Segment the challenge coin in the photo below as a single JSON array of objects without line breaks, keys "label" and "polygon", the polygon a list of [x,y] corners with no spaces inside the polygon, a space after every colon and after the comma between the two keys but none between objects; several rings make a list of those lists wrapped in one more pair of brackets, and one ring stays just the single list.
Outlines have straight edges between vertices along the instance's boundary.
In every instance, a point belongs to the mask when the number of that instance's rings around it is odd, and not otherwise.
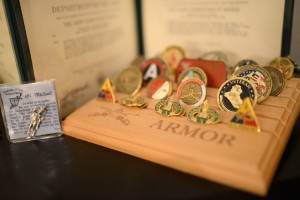
[{"label": "challenge coin", "polygon": [[207,87],[219,88],[227,78],[226,70],[226,66],[224,62],[220,61],[214,61],[195,59],[182,59],[178,65],[175,72],[175,81],[178,82],[178,79],[181,73],[186,69],[190,67],[196,67],[202,69],[205,73],[207,77],[208,82],[207,83]]},{"label": "challenge coin", "polygon": [[265,68],[253,65],[247,65],[249,66],[244,66],[239,69],[233,73],[232,77],[242,77],[250,81],[255,85],[257,92],[258,97],[257,102],[260,103],[266,100],[270,94],[272,89],[272,79],[270,75],[266,69]]},{"label": "challenge coin", "polygon": [[160,76],[155,78],[150,81],[147,87],[147,96],[151,98],[159,100],[159,99],[163,99],[171,95],[172,93],[173,88],[172,87],[172,82],[167,77],[163,76]]},{"label": "challenge coin", "polygon": [[205,100],[206,96],[206,87],[204,83],[200,80],[196,78],[189,78],[181,83],[178,87],[177,92],[177,98],[180,104],[184,105],[183,104],[195,106],[199,106]]},{"label": "challenge coin", "polygon": [[201,69],[197,67],[190,67],[186,69],[182,72],[181,73],[178,78],[178,84],[179,84],[183,81],[189,78],[197,78],[201,80],[206,86],[207,84],[207,77],[205,72]]},{"label": "challenge coin", "polygon": [[170,96],[172,97],[168,97],[168,99],[164,100],[160,100],[155,106],[154,110],[158,113],[164,116],[180,116],[185,114],[185,112],[183,108],[179,102],[175,100],[174,96]]},{"label": "challenge coin", "polygon": [[128,67],[121,71],[117,78],[116,83],[116,91],[123,93],[134,95],[135,94],[140,90],[142,83],[142,75],[139,69],[131,67]]},{"label": "challenge coin", "polygon": [[255,61],[251,59],[242,59],[244,60],[240,60],[236,65],[235,63],[234,70],[235,71],[236,71],[242,67],[245,66],[258,66],[258,63]]},{"label": "challenge coin", "polygon": [[146,62],[142,67],[141,69],[143,82],[142,86],[146,86],[151,80],[159,76],[161,76],[165,75],[166,66],[163,60],[156,58],[146,61]]},{"label": "challenge coin", "polygon": [[264,66],[264,67],[269,73],[272,79],[272,89],[270,95],[271,96],[277,96],[282,91],[285,86],[285,79],[282,71],[277,68],[268,66]]},{"label": "challenge coin", "polygon": [[229,77],[233,72],[233,67],[231,66],[229,66],[228,62],[228,58],[225,53],[224,53],[220,51],[213,51],[206,53],[200,58],[198,59],[201,59],[213,61],[220,61],[224,62],[225,66],[226,64],[226,69],[227,77]]},{"label": "challenge coin", "polygon": [[145,63],[146,62],[146,58],[143,56],[138,56],[131,62],[130,66],[140,69]]},{"label": "challenge coin", "polygon": [[199,106],[192,109],[188,112],[187,117],[190,120],[196,123],[201,124],[214,124],[218,123],[222,121],[222,117],[215,109],[209,108],[207,100],[205,100],[204,103],[200,104]]},{"label": "challenge coin", "polygon": [[295,66],[292,60],[288,57],[280,57],[273,59],[269,64],[269,66],[274,67],[280,69],[282,69],[284,73],[286,79],[289,79],[293,77],[294,70]]},{"label": "challenge coin", "polygon": [[160,57],[165,63],[166,64],[168,73],[173,74],[175,73],[175,69],[176,69],[180,61],[184,58],[185,58],[185,53],[183,49],[177,46],[170,46],[162,53],[161,53]]},{"label": "challenge coin", "polygon": [[143,98],[138,95],[131,95],[133,96],[125,97],[121,98],[120,103],[125,106],[129,107],[133,107],[146,108],[147,104]]},{"label": "challenge coin", "polygon": [[249,81],[247,79],[241,78],[233,78],[235,79],[230,79],[224,82],[223,84],[219,89],[217,95],[217,99],[218,105],[220,109],[226,111],[235,112],[240,108],[242,104],[244,99],[248,97],[250,98],[253,106],[254,107],[257,101],[257,94],[255,86]]}]

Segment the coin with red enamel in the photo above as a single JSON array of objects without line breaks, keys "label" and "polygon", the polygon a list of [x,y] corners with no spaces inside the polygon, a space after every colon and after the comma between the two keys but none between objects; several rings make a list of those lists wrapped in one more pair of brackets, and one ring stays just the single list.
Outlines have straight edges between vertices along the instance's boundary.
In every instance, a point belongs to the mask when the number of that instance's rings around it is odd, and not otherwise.
[{"label": "coin with red enamel", "polygon": [[143,86],[145,86],[153,79],[159,76],[161,76],[165,75],[166,67],[166,66],[163,60],[156,58],[155,58],[147,61],[146,62],[141,68],[141,70],[143,77]]},{"label": "coin with red enamel", "polygon": [[183,104],[195,106],[199,106],[205,100],[206,96],[206,87],[204,83],[199,79],[195,78],[189,78],[182,82],[178,87],[177,94],[177,98],[180,104]]},{"label": "coin with red enamel", "polygon": [[163,99],[171,95],[172,93],[172,82],[167,77],[163,76],[159,76],[151,80],[147,87],[147,96],[154,99]]}]

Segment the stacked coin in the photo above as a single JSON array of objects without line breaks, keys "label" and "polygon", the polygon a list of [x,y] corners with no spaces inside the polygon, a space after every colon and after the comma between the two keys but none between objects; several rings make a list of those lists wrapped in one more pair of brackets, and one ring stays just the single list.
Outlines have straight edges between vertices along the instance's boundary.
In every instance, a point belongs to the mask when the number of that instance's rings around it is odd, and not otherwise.
[{"label": "stacked coin", "polygon": [[218,51],[210,51],[212,52],[205,53],[200,59],[208,60],[221,61],[225,63],[227,67],[228,65],[228,59],[225,53]]},{"label": "stacked coin", "polygon": [[233,67],[229,66],[228,59],[228,58],[225,53],[224,53],[220,51],[212,51],[205,53],[202,57],[198,58],[201,59],[213,61],[221,61],[226,65],[226,69],[227,77],[228,77],[232,74],[233,70]]},{"label": "stacked coin", "polygon": [[164,61],[167,66],[167,70],[168,74],[174,74],[177,67],[180,61],[184,58],[185,58],[185,53],[183,49],[181,47],[177,46],[169,46],[162,54],[161,52],[160,58]]},{"label": "stacked coin", "polygon": [[166,71],[166,65],[163,60],[162,60],[158,58],[154,58],[146,61],[145,63],[141,68],[143,83],[142,85],[145,86],[153,79],[159,76],[164,76]]},{"label": "stacked coin", "polygon": [[140,67],[143,66],[147,60],[146,59],[144,56],[140,56],[136,57],[131,63],[130,66],[140,69],[138,68],[142,68]]},{"label": "stacked coin", "polygon": [[150,81],[147,87],[147,96],[154,99],[162,99],[166,98],[171,95],[173,90],[172,83],[169,78],[168,78],[165,76],[160,76],[155,78]]},{"label": "stacked coin", "polygon": [[137,93],[140,89],[142,84],[142,75],[139,69],[131,67],[128,67],[121,71],[117,78],[116,83],[116,88],[117,92],[119,92],[133,95]]},{"label": "stacked coin", "polygon": [[146,102],[143,98],[138,95],[132,95],[134,96],[130,96],[122,98],[121,97],[120,103],[123,105],[130,107],[134,107],[145,108],[147,107],[147,103]]},{"label": "stacked coin", "polygon": [[220,109],[225,111],[236,112],[241,106],[245,98],[248,97],[250,98],[253,106],[254,107],[257,101],[257,94],[255,86],[251,82],[246,79],[242,78],[234,78],[226,81],[223,84],[219,89],[217,95],[217,99],[218,105]]},{"label": "stacked coin", "polygon": [[271,77],[272,81],[272,89],[270,95],[271,96],[277,96],[282,91],[285,86],[285,79],[283,73],[280,69],[273,67],[268,66],[264,66],[264,67],[269,73]]},{"label": "stacked coin", "polygon": [[178,78],[178,85],[184,81],[189,78],[195,78],[200,79],[206,86],[207,84],[207,77],[205,72],[201,69],[197,67],[190,67],[186,69],[182,72],[180,74]]},{"label": "stacked coin", "polygon": [[276,58],[271,61],[270,62],[268,66],[274,67],[279,69],[283,70],[285,77],[287,80],[293,77],[294,69],[295,69],[295,65],[293,61],[288,57],[280,57]]},{"label": "stacked coin", "polygon": [[251,59],[242,59],[244,60],[240,60],[236,65],[235,63],[234,70],[235,71],[236,71],[242,67],[245,66],[258,66],[258,63],[255,61]]},{"label": "stacked coin", "polygon": [[180,104],[184,105],[199,106],[205,100],[206,96],[206,87],[204,83],[200,80],[196,78],[190,78],[188,79],[187,79],[180,84],[177,90],[177,99],[179,100]]},{"label": "stacked coin", "polygon": [[269,96],[271,92],[272,88],[272,79],[270,75],[266,69],[257,65],[246,65],[248,66],[243,66],[241,67],[233,73],[232,78],[242,77],[252,82],[255,86],[257,91],[258,97],[257,101],[260,103],[266,100]]}]

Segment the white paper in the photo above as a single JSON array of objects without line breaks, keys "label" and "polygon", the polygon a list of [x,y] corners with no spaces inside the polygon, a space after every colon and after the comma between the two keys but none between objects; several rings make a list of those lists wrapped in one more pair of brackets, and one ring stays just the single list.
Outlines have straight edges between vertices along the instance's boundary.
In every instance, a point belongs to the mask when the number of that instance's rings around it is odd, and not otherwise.
[{"label": "white paper", "polygon": [[43,82],[29,84],[6,86],[0,87],[0,91],[1,99],[3,104],[2,106],[5,117],[5,126],[7,129],[10,140],[31,138],[27,135],[32,119],[33,114],[33,110],[38,107],[42,107],[46,110],[42,117],[40,124],[36,130],[35,137],[39,137],[52,134],[59,135],[63,132],[62,131],[60,121],[59,110],[53,81],[47,81]]},{"label": "white paper", "polygon": [[3,2],[4,1],[0,0],[0,83],[15,83],[20,82],[21,78],[20,77],[19,71],[15,56],[14,50],[8,25],[5,13]]},{"label": "white paper", "polygon": [[172,45],[176,45],[180,46],[187,51],[187,56],[191,58],[198,58],[211,51],[221,51],[227,55],[229,65],[233,65],[242,59],[252,59],[256,61],[261,65],[264,65],[275,57],[280,56],[283,26],[284,10],[284,0],[191,0],[143,0],[142,4],[144,43],[146,57],[153,57],[157,55],[167,47]]},{"label": "white paper", "polygon": [[107,78],[115,79],[118,73],[124,68],[138,55],[137,50],[137,38],[134,0],[71,0],[20,0],[21,8],[24,19],[26,32],[33,64],[35,79],[42,80],[52,78],[56,78],[57,91],[63,116],[65,116],[84,103],[92,98],[97,96],[102,82]]}]

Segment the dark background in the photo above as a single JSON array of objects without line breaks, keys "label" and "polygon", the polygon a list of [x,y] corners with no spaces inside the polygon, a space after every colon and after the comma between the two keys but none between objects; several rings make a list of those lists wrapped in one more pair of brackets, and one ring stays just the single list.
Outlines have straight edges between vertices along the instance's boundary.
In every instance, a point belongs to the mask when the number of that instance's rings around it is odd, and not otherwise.
[{"label": "dark background", "polygon": [[9,142],[2,128],[1,129],[2,136],[0,138],[0,200],[11,199],[179,199],[186,199],[190,200],[199,199],[283,199],[300,199],[300,118],[299,116],[271,185],[269,193],[266,197],[261,197],[218,184],[187,174],[144,160],[93,144],[82,141],[65,135],[55,138],[14,144]]},{"label": "dark background", "polygon": [[[13,144],[8,141],[4,131],[3,124],[1,124],[0,143],[0,200],[13,199],[191,199],[208,199],[213,200],[222,199],[300,199],[300,156],[300,116],[298,119],[276,172],[267,197],[261,197],[221,185],[144,160],[96,145],[65,136],[50,139]],[[34,79],[24,25],[18,4],[18,0],[5,0],[6,8],[10,8],[10,25],[14,27],[15,47],[20,51],[16,53],[20,64],[25,70],[23,79],[30,80]],[[291,26],[294,0],[287,0],[285,21],[282,44],[282,55],[288,54],[290,49]],[[139,44],[140,54],[143,54],[143,48],[141,23],[139,23]],[[137,20],[141,21],[141,11],[137,9]],[[137,8],[141,6],[140,0],[136,0]]]}]

